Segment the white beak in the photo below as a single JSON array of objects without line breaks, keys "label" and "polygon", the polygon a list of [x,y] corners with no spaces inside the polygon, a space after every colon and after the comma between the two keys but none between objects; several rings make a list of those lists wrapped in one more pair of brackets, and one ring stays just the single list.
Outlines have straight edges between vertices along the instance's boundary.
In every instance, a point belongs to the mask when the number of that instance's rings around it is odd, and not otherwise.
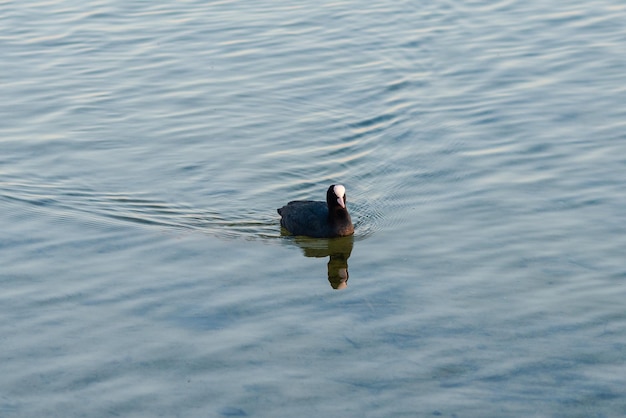
[{"label": "white beak", "polygon": [[337,200],[338,204],[343,208],[345,208],[345,204],[342,197],[339,197]]}]

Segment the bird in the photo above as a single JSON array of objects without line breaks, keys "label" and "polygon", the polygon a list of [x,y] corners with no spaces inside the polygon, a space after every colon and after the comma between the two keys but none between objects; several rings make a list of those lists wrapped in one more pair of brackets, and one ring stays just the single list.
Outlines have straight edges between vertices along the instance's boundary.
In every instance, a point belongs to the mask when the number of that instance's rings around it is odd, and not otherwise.
[{"label": "bird", "polygon": [[347,236],[354,234],[354,227],[346,206],[346,188],[342,185],[338,184],[329,186],[326,195],[326,202],[320,201],[292,201],[276,210],[281,217],[280,223],[290,234],[298,236],[306,236],[316,238],[329,238]]}]

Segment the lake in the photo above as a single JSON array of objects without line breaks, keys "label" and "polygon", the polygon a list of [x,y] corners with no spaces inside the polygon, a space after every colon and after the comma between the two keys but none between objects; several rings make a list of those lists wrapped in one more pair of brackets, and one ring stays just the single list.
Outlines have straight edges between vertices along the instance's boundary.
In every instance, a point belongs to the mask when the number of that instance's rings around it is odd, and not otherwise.
[{"label": "lake", "polygon": [[[0,417],[158,416],[171,417],[614,417],[626,415],[626,188],[626,5],[620,0],[551,2],[513,0],[454,2],[276,1],[0,1],[0,286]],[[356,231],[354,237],[328,240],[292,237],[281,230],[276,209],[292,199],[323,200],[329,184],[344,184]]]}]

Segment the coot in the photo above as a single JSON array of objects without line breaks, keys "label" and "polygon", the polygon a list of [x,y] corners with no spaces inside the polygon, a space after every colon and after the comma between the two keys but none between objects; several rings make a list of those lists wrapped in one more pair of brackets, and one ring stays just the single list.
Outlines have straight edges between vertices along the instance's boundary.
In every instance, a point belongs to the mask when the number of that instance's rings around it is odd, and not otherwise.
[{"label": "coot", "polygon": [[349,214],[346,207],[346,198],[345,187],[341,185],[332,185],[327,189],[326,202],[320,201],[292,201],[277,210],[281,217],[281,226],[288,230],[292,235],[307,236],[317,238],[328,238],[352,235],[355,231]]}]

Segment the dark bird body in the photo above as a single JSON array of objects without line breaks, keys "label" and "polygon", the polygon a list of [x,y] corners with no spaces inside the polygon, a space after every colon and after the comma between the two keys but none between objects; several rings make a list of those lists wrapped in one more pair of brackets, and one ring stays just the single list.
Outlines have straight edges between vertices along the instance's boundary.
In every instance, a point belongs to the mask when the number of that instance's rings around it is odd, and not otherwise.
[{"label": "dark bird body", "polygon": [[326,202],[320,201],[292,201],[277,210],[281,217],[280,225],[286,229],[293,235],[307,236],[317,238],[328,238],[352,235],[354,232],[354,227],[346,207],[345,201],[345,188],[340,185],[331,185],[327,192]]}]

